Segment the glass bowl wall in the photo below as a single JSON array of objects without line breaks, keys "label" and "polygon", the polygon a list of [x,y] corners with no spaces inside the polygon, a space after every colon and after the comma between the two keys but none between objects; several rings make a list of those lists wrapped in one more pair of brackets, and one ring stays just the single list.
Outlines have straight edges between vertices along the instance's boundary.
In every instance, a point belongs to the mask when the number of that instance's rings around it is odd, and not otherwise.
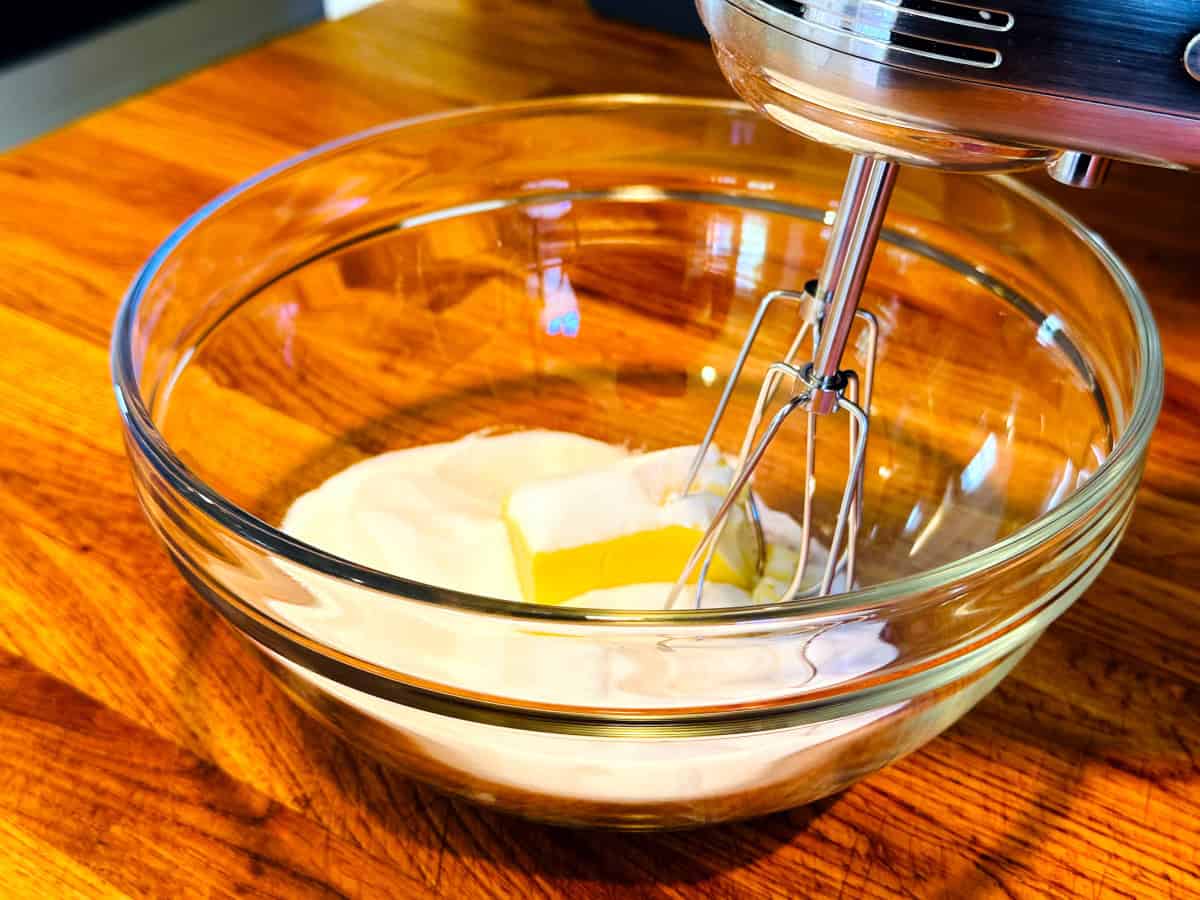
[{"label": "glass bowl wall", "polygon": [[[650,450],[699,440],[759,298],[774,288],[799,289],[818,269],[847,158],[783,132],[736,103],[612,96],[526,104],[400,123],[323,148],[230,192],[188,221],[146,265],[123,308],[114,340],[114,369],[136,478],[149,517],[187,578],[267,654],[268,663],[310,709],[379,754],[444,787],[545,819],[629,825],[688,824],[754,814],[821,796],[927,740],[974,702],[1096,575],[1125,527],[1161,392],[1161,362],[1149,312],[1125,270],[1094,237],[1045,201],[1009,180],[904,171],[863,303],[881,323],[856,591],[816,602],[681,614],[604,612],[513,604],[371,570],[291,539],[275,528],[291,500],[349,464],[386,450],[460,437],[482,429],[553,427]],[[785,351],[797,321],[783,308],[770,316],[717,442],[735,450],[763,368]],[[820,420],[816,520],[826,540],[845,465],[847,435],[843,416]],[[770,455],[756,484],[773,507],[799,511],[801,425],[793,425]],[[742,753],[764,761],[752,785],[713,775]],[[649,790],[688,777],[721,785],[693,793]],[[622,769],[634,762],[650,774],[622,794]],[[862,341],[856,338],[849,363],[863,369]],[[556,678],[568,666],[596,677]],[[542,789],[518,772],[544,771]],[[677,741],[697,743],[680,764]]]}]

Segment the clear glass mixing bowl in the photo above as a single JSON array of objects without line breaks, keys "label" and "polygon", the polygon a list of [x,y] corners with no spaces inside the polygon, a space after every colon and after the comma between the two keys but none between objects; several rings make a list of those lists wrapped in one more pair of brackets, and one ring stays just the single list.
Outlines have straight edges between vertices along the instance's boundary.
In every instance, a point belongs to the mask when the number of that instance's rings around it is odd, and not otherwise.
[{"label": "clear glass mixing bowl", "polygon": [[[1150,313],[1127,272],[1096,237],[1047,201],[1010,180],[908,170],[901,176],[865,302],[881,323],[857,590],[815,602],[689,612],[619,612],[514,604],[366,568],[290,538],[275,527],[290,502],[348,464],[380,452],[496,428],[551,427],[648,448],[695,442],[703,430],[758,299],[771,288],[798,288],[816,272],[847,159],[783,132],[738,104],[650,97],[601,97],[539,102],[443,115],[391,125],[320,148],[231,190],[181,225],[139,274],[121,310],[113,343],[114,372],[132,466],[146,513],[184,575],[255,647],[296,699],[322,721],[418,778],[484,803],[546,820],[631,827],[686,826],[766,813],[829,794],[928,741],[983,696],[1096,577],[1126,526],[1162,390],[1162,361]],[[764,365],[784,351],[797,321],[784,311],[769,322],[718,442],[733,450]],[[796,438],[782,439],[756,482],[771,504],[794,511],[801,491]],[[847,441],[841,415],[820,426],[820,464],[835,473]],[[817,520],[827,532],[840,479],[819,485]]]}]

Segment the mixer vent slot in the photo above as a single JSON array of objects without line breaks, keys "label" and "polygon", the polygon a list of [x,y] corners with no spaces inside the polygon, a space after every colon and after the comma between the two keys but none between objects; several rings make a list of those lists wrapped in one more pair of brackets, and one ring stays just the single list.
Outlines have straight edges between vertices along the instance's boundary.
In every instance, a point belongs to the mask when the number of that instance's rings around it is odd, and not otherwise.
[{"label": "mixer vent slot", "polygon": [[[875,54],[902,54],[978,68],[991,69],[1001,65],[1004,57],[998,47],[988,45],[989,41],[1014,28],[1015,20],[1011,13],[986,7],[946,0],[810,0],[802,3],[791,0],[773,0],[774,6],[801,19],[811,32],[812,39],[838,49],[848,49],[853,52],[871,48]],[[848,41],[853,47],[842,47]]]},{"label": "mixer vent slot", "polygon": [[1007,12],[974,5],[943,0],[869,0],[874,5],[888,6],[912,16],[918,16],[984,31],[1003,32],[1011,30],[1014,23],[1013,16]]}]

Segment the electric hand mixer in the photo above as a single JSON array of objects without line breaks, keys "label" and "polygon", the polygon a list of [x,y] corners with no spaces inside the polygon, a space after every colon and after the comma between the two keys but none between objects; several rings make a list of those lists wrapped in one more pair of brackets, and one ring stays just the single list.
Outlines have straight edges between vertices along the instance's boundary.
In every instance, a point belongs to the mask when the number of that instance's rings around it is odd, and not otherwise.
[{"label": "electric hand mixer", "polygon": [[[671,603],[698,570],[697,603],[720,536],[736,503],[744,504],[756,531],[760,573],[767,553],[750,477],[787,419],[797,411],[807,414],[802,539],[798,564],[785,599],[827,595],[840,575],[845,586],[854,585],[855,545],[862,518],[862,488],[877,329],[871,315],[857,308],[900,163],[963,172],[1001,172],[1045,165],[1054,179],[1073,186],[1092,187],[1102,183],[1111,159],[1184,169],[1200,168],[1200,0],[997,0],[986,5],[954,0],[697,0],[722,70],[738,93],[759,111],[789,130],[854,153],[819,277],[801,292],[773,291],[761,301],[684,488],[690,491],[770,306],[787,302],[799,306],[799,332],[784,357],[769,366],[741,447],[731,487],[675,586]],[[841,412],[850,416],[849,464],[823,572],[806,591],[816,470],[815,439],[819,418]],[[855,317],[866,322],[867,361],[862,374],[840,368]],[[768,418],[772,401],[785,384],[791,390]],[[811,358],[798,362],[804,342],[811,341]]]}]

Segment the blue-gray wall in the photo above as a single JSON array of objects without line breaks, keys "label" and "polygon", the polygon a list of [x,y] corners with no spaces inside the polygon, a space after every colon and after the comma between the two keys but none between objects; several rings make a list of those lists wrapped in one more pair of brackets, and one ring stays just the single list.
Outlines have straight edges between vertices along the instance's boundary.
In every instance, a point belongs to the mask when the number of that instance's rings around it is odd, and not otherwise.
[{"label": "blue-gray wall", "polygon": [[[174,0],[141,15],[124,16],[111,27],[87,27],[85,36],[72,40],[55,39],[47,52],[23,56],[0,70],[0,150],[20,143],[84,114],[323,17],[323,0]],[[69,7],[62,7],[60,15],[69,16]],[[6,28],[20,28],[13,21]],[[14,47],[20,43],[10,35]]]}]

